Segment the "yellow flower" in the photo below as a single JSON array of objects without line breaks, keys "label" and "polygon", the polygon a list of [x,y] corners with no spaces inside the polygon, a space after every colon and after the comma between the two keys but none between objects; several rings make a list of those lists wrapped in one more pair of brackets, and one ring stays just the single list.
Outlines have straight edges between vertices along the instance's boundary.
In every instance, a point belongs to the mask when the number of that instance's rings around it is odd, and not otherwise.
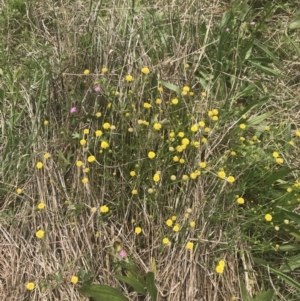
[{"label": "yellow flower", "polygon": [[49,123],[49,121],[48,120],[44,120],[43,124],[45,125],[43,126],[47,126]]},{"label": "yellow flower", "polygon": [[236,156],[236,152],[235,151],[231,151],[230,155],[231,153],[231,156]]},{"label": "yellow flower", "polygon": [[26,286],[26,289],[32,291],[30,290],[34,290],[35,286],[36,285],[32,282],[28,282]]},{"label": "yellow flower", "polygon": [[87,177],[84,177],[82,180],[83,185],[84,184],[87,184],[89,181]]},{"label": "yellow flower", "polygon": [[162,127],[161,123],[155,123],[153,126],[154,129],[156,130],[160,130]]},{"label": "yellow flower", "polygon": [[198,131],[198,126],[199,125],[195,124],[191,126],[191,131],[194,132]]},{"label": "yellow flower", "polygon": [[101,130],[97,130],[95,133],[96,137],[101,137],[103,133]]},{"label": "yellow flower", "polygon": [[178,156],[174,156],[173,159],[174,162],[178,162],[179,161],[179,157]]},{"label": "yellow flower", "polygon": [[274,153],[272,154],[274,158],[278,158],[279,157],[279,153],[275,151],[276,152],[272,152]]},{"label": "yellow flower", "polygon": [[195,228],[195,222],[193,221],[190,222],[190,227],[193,228]]},{"label": "yellow flower", "polygon": [[171,227],[173,224],[173,223],[172,219],[168,219],[166,222],[167,226]]},{"label": "yellow flower", "polygon": [[39,210],[43,210],[45,207],[46,206],[44,202],[40,202],[37,207],[38,207]]},{"label": "yellow flower", "polygon": [[175,175],[171,175],[170,179],[173,181],[177,180],[176,179],[176,176]]},{"label": "yellow flower", "polygon": [[76,284],[77,284],[78,280],[79,280],[77,276],[72,276],[71,279],[71,283]]},{"label": "yellow flower", "polygon": [[156,155],[155,152],[151,151],[149,152],[148,153],[148,158],[151,159],[155,158]]},{"label": "yellow flower", "polygon": [[18,188],[16,191],[16,192],[18,195],[22,194],[23,190],[24,189]]},{"label": "yellow flower", "polygon": [[101,74],[102,72],[103,74],[108,72],[108,68],[107,67],[103,67],[101,70]]},{"label": "yellow flower", "polygon": [[51,157],[52,156],[48,153],[45,153],[44,156],[45,159],[47,159]]},{"label": "yellow flower", "polygon": [[141,70],[142,73],[146,75],[150,72],[148,67],[143,67]]},{"label": "yellow flower", "polygon": [[227,181],[227,182],[232,183],[236,180],[235,179],[233,176],[228,176]]},{"label": "yellow flower", "polygon": [[84,134],[88,135],[89,133],[89,129],[85,129],[83,130],[83,134]]},{"label": "yellow flower", "polygon": [[283,158],[276,158],[276,163],[279,164],[283,164],[284,161]]},{"label": "yellow flower", "polygon": [[213,109],[212,112],[213,115],[216,116],[219,114],[218,109]]},{"label": "yellow flower", "polygon": [[209,133],[210,132],[210,128],[209,127],[205,127],[204,131],[205,133]]},{"label": "yellow flower", "polygon": [[171,217],[172,221],[176,221],[177,219],[177,217],[175,216],[173,216]]},{"label": "yellow flower", "polygon": [[91,163],[94,162],[96,160],[95,156],[91,155],[92,156],[89,156],[87,160],[89,160],[87,161]]},{"label": "yellow flower", "polygon": [[201,142],[205,144],[206,142],[207,144],[207,138],[203,137],[201,140]]},{"label": "yellow flower", "polygon": [[139,192],[135,189],[132,190],[132,195],[137,195],[138,193]]},{"label": "yellow flower", "polygon": [[100,144],[101,148],[105,149],[109,147],[109,144],[105,141],[101,141],[101,146]]},{"label": "yellow flower", "polygon": [[239,125],[240,129],[244,130],[246,127],[246,125],[245,124],[241,124]]},{"label": "yellow flower", "polygon": [[186,147],[185,145],[178,145],[176,148],[177,152],[183,152]]},{"label": "yellow flower", "polygon": [[194,246],[193,242],[189,242],[186,244],[186,248],[189,250],[193,250]]},{"label": "yellow flower", "polygon": [[83,75],[87,75],[90,74],[90,70],[86,69],[85,69],[83,73],[85,74]]},{"label": "yellow flower", "polygon": [[265,131],[270,131],[270,126],[266,126],[265,129]]},{"label": "yellow flower", "polygon": [[80,141],[80,145],[83,146],[85,146],[87,142],[85,139],[81,139]]},{"label": "yellow flower", "polygon": [[155,102],[156,102],[156,104],[160,105],[162,102],[163,101],[159,98],[157,98]]},{"label": "yellow flower", "polygon": [[190,142],[188,138],[183,138],[181,141],[182,145],[189,145]]},{"label": "yellow flower", "polygon": [[190,91],[190,87],[186,86],[184,86],[182,90],[188,92]]},{"label": "yellow flower", "polygon": [[81,167],[83,164],[83,162],[79,160],[77,161],[76,162],[77,167]]},{"label": "yellow flower", "polygon": [[184,132],[179,132],[178,135],[178,137],[183,138],[185,136]]},{"label": "yellow flower", "polygon": [[222,274],[224,271],[224,266],[218,265],[215,269],[215,270],[218,274]]},{"label": "yellow flower", "polygon": [[101,213],[105,213],[109,212],[109,207],[106,205],[104,205],[100,207],[100,211]]},{"label": "yellow flower", "polygon": [[111,125],[107,122],[103,124],[103,128],[107,130],[108,129],[110,129]]},{"label": "yellow flower", "polygon": [[146,101],[143,105],[144,108],[148,109],[152,107],[153,106],[149,103],[147,102]]},{"label": "yellow flower", "polygon": [[97,208],[96,207],[92,207],[91,209],[91,213],[95,213],[97,210]]},{"label": "yellow flower", "polygon": [[204,91],[205,92],[201,92],[201,96],[204,97],[208,96],[206,95],[208,94]]},{"label": "yellow flower", "polygon": [[206,163],[204,162],[200,162],[199,165],[200,168],[206,168]]},{"label": "yellow flower", "polygon": [[157,172],[153,177],[154,182],[159,182],[160,180],[160,176]]},{"label": "yellow flower", "polygon": [[87,167],[86,168],[85,167],[83,171],[85,172],[83,173],[87,173],[91,170]]},{"label": "yellow flower", "polygon": [[212,121],[218,121],[218,116],[214,116],[210,119],[212,119]]},{"label": "yellow flower", "polygon": [[135,232],[136,234],[140,234],[142,231],[141,227],[135,227]]},{"label": "yellow flower", "polygon": [[182,178],[183,181],[187,181],[189,177],[187,175],[183,175]]},{"label": "yellow flower", "polygon": [[200,142],[196,141],[194,141],[193,140],[192,145],[197,148],[200,146]]},{"label": "yellow flower", "polygon": [[177,105],[178,103],[179,102],[177,98],[175,98],[171,100],[171,102],[173,105]]},{"label": "yellow flower", "polygon": [[237,200],[237,203],[240,204],[244,204],[245,200],[244,202],[244,198],[239,197]]},{"label": "yellow flower", "polygon": [[297,137],[300,137],[300,131],[298,129],[295,134]]},{"label": "yellow flower", "polygon": [[102,113],[100,112],[96,112],[95,116],[98,118],[102,116]]},{"label": "yellow flower", "polygon": [[219,171],[218,174],[218,175],[221,179],[225,179],[226,175],[227,174],[223,171]]},{"label": "yellow flower", "polygon": [[218,264],[220,266],[225,267],[225,261],[224,260],[220,260]]},{"label": "yellow flower", "polygon": [[175,137],[175,133],[173,131],[169,133],[169,136],[170,138],[174,138]]},{"label": "yellow flower", "polygon": [[125,76],[125,80],[128,82],[132,82],[134,79],[132,75],[129,74]]},{"label": "yellow flower", "polygon": [[178,224],[174,226],[173,229],[174,232],[178,232],[180,229],[179,225]]},{"label": "yellow flower", "polygon": [[158,89],[159,92],[162,92],[163,91],[163,87],[161,86],[159,86]]},{"label": "yellow flower", "polygon": [[36,167],[36,168],[41,169],[43,167],[43,163],[42,162],[37,162]]},{"label": "yellow flower", "polygon": [[36,237],[40,239],[42,239],[44,237],[45,233],[43,230],[40,230],[36,232]]},{"label": "yellow flower", "polygon": [[168,238],[163,238],[163,244],[168,245],[170,245],[170,242]]},{"label": "yellow flower", "polygon": [[193,173],[190,174],[190,178],[192,179],[196,179],[198,175],[197,174],[193,172]]},{"label": "yellow flower", "polygon": [[184,164],[185,163],[185,159],[183,158],[182,157],[179,161],[180,164]]},{"label": "yellow flower", "polygon": [[133,177],[137,174],[136,173],[135,171],[130,171],[130,176]]},{"label": "yellow flower", "polygon": [[265,216],[265,220],[269,222],[272,221],[272,215],[270,214],[266,214]]},{"label": "yellow flower", "polygon": [[203,121],[201,121],[198,123],[199,127],[204,128],[205,126],[205,122]]}]

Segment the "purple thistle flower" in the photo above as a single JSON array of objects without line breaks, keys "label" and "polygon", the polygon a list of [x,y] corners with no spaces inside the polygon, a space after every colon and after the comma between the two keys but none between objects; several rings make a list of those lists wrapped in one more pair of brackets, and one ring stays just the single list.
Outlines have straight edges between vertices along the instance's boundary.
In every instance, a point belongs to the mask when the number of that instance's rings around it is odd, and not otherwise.
[{"label": "purple thistle flower", "polygon": [[72,114],[76,112],[77,110],[77,108],[75,107],[71,107],[70,112]]},{"label": "purple thistle flower", "polygon": [[257,24],[253,21],[249,23],[251,24],[249,25],[253,25]]},{"label": "purple thistle flower", "polygon": [[96,86],[95,88],[94,86],[94,91],[97,92],[98,92],[102,89],[101,88],[100,86]]},{"label": "purple thistle flower", "polygon": [[120,253],[121,258],[125,259],[124,258],[128,255],[127,254],[125,250],[121,250]]},{"label": "purple thistle flower", "polygon": [[228,28],[224,29],[227,31],[225,32],[229,32],[230,29]]}]

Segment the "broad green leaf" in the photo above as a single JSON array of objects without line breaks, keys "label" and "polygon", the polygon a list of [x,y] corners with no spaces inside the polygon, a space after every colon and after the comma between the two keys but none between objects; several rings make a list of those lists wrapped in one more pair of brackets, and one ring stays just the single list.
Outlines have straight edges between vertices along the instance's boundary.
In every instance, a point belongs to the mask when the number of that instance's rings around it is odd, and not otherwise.
[{"label": "broad green leaf", "polygon": [[240,284],[241,294],[243,298],[243,301],[253,301],[253,299],[248,293],[246,287],[243,283]]},{"label": "broad green leaf", "polygon": [[178,94],[180,94],[180,88],[176,85],[170,83],[162,80],[160,80],[160,83],[167,88],[177,93]]},{"label": "broad green leaf", "polygon": [[298,43],[293,42],[295,41],[289,37],[287,31],[285,31],[285,35],[287,39],[292,45],[299,56],[300,56],[300,47],[296,44]]},{"label": "broad green leaf", "polygon": [[298,240],[300,240],[300,233],[299,229],[298,229],[293,226],[289,224],[287,225],[282,225],[281,228],[283,229],[291,235],[295,237]]},{"label": "broad green leaf", "polygon": [[257,88],[255,84],[251,84],[249,85],[245,88],[245,89],[240,92],[236,94],[235,98],[237,99],[241,98],[245,96],[253,95],[255,91]]},{"label": "broad green leaf", "polygon": [[265,183],[266,185],[270,185],[274,183],[278,180],[283,178],[290,173],[294,169],[287,168],[283,168],[278,171],[274,173],[273,173],[268,177],[265,179]]},{"label": "broad green leaf", "polygon": [[275,112],[271,111],[270,112],[262,114],[261,115],[250,118],[247,121],[247,125],[255,125],[260,123],[264,120],[271,116],[271,115]]},{"label": "broad green leaf", "polygon": [[129,299],[123,295],[120,291],[112,287],[106,285],[96,284],[88,284],[90,285],[85,285],[80,288],[79,287],[79,292],[83,295],[87,297],[93,297],[95,300],[100,301],[129,301]]},{"label": "broad green leaf", "polygon": [[257,57],[253,58],[249,58],[248,61],[259,63],[263,63],[265,64],[272,63],[273,61],[273,60],[267,57]]},{"label": "broad green leaf", "polygon": [[289,219],[292,220],[300,225],[300,215],[296,213],[289,211],[286,209],[280,206],[277,206],[277,208],[279,208],[284,211],[284,215]]},{"label": "broad green leaf", "polygon": [[266,74],[273,76],[280,76],[281,74],[277,71],[268,67],[262,65],[258,63],[251,61],[249,62],[259,70]]},{"label": "broad green leaf", "polygon": [[269,264],[265,261],[257,258],[253,258],[254,262],[261,265],[270,270],[270,271],[278,276],[287,283],[296,289],[300,292],[300,284],[296,281],[290,277],[280,271],[269,266]]},{"label": "broad green leaf", "polygon": [[254,45],[259,48],[269,56],[274,62],[279,63],[279,61],[275,56],[267,47],[262,44],[257,40],[254,40]]},{"label": "broad green leaf", "polygon": [[294,245],[283,245],[279,247],[280,252],[281,251],[285,251],[283,252],[287,251],[291,251],[300,250],[300,244],[296,244]]},{"label": "broad green leaf", "polygon": [[258,295],[254,298],[254,301],[272,301],[274,295],[274,291],[273,290],[269,290],[264,292],[263,292]]},{"label": "broad green leaf", "polygon": [[3,101],[4,99],[4,90],[0,88],[0,100]]},{"label": "broad green leaf", "polygon": [[152,301],[157,301],[158,291],[155,284],[154,273],[152,272],[148,272],[146,275],[146,277],[147,289],[151,297]]},{"label": "broad green leaf", "polygon": [[257,106],[260,106],[264,104],[269,100],[270,96],[265,96],[267,97],[263,97],[263,98],[256,101],[251,102],[240,114],[240,116],[242,116],[247,113],[253,108]]},{"label": "broad green leaf", "polygon": [[290,24],[289,25],[289,29],[296,29],[300,27],[300,14],[298,11],[292,18],[292,20]]},{"label": "broad green leaf", "polygon": [[289,258],[288,259],[286,263],[280,269],[281,272],[290,272],[300,267],[300,254],[293,256]]},{"label": "broad green leaf", "polygon": [[135,279],[130,277],[118,275],[115,275],[115,278],[131,286],[137,293],[145,295],[147,291],[146,290],[142,283]]}]

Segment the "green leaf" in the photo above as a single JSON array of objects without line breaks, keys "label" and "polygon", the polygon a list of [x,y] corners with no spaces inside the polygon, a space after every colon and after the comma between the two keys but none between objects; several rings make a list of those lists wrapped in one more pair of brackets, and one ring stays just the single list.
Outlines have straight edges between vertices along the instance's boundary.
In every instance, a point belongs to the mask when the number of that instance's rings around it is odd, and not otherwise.
[{"label": "green leaf", "polygon": [[135,279],[130,277],[119,275],[115,275],[116,278],[121,281],[131,286],[137,293],[145,295],[147,292],[145,288],[142,283]]},{"label": "green leaf", "polygon": [[289,258],[288,259],[286,263],[280,269],[281,272],[290,272],[300,267],[300,254],[293,256]]},{"label": "green leaf", "polygon": [[289,29],[296,29],[300,27],[300,13],[298,12],[299,13],[295,13],[289,26]]},{"label": "green leaf", "polygon": [[260,106],[264,104],[269,100],[270,96],[267,96],[257,101],[256,100],[252,102],[240,113],[240,117],[241,117],[245,114],[247,113],[253,108],[257,106]]},{"label": "green leaf", "polygon": [[266,67],[258,63],[251,61],[250,62],[251,64],[259,70],[268,75],[275,76],[280,76],[281,74],[277,71],[268,67]]},{"label": "green leaf", "polygon": [[4,101],[4,94],[5,96],[4,90],[0,88],[0,100],[3,101]]},{"label": "green leaf", "polygon": [[79,287],[79,292],[83,295],[87,297],[93,297],[95,300],[100,301],[129,301],[129,299],[123,295],[120,291],[112,287],[106,285],[96,284],[88,284],[90,285],[85,285],[80,288]]},{"label": "green leaf", "polygon": [[287,39],[292,45],[299,56],[300,56],[300,47],[296,44],[298,43],[293,42],[295,41],[289,37],[287,31],[285,31],[285,35]]},{"label": "green leaf", "polygon": [[282,251],[286,252],[287,251],[291,251],[300,250],[300,244],[297,244],[293,245],[283,245],[279,247],[279,250]]},{"label": "green leaf", "polygon": [[242,282],[240,285],[241,292],[243,299],[243,301],[253,301],[253,299],[248,293],[246,287]]},{"label": "green leaf", "polygon": [[295,237],[298,240],[300,240],[300,231],[298,229],[291,225],[282,225],[281,228],[282,228],[291,235]]},{"label": "green leaf", "polygon": [[274,183],[278,180],[283,178],[290,173],[294,169],[287,168],[283,168],[278,171],[274,173],[273,173],[268,177],[265,179],[265,183],[266,185],[270,185]]},{"label": "green leaf", "polygon": [[146,277],[147,289],[151,297],[152,301],[157,301],[158,291],[156,287],[154,277],[154,273],[152,272],[148,272],[146,275]]},{"label": "green leaf", "polygon": [[262,114],[261,115],[250,118],[247,121],[247,125],[251,125],[249,126],[255,125],[260,123],[264,120],[271,116],[274,112],[275,111],[270,111],[270,112]]},{"label": "green leaf", "polygon": [[259,48],[269,56],[274,62],[279,63],[279,61],[275,56],[267,47],[262,44],[257,40],[254,40],[254,45]]},{"label": "green leaf", "polygon": [[253,95],[257,88],[258,87],[254,84],[249,84],[251,85],[248,85],[245,89],[238,93],[237,94],[235,97],[237,99],[247,96]]},{"label": "green leaf", "polygon": [[270,271],[278,276],[287,283],[296,289],[300,292],[300,284],[296,281],[290,277],[280,271],[269,266],[269,265],[267,262],[257,258],[253,258],[254,262],[261,265],[270,270]]},{"label": "green leaf", "polygon": [[180,94],[180,88],[177,86],[168,82],[161,80],[160,79],[160,83],[167,88],[177,93],[178,94]]},{"label": "green leaf", "polygon": [[277,208],[279,208],[284,211],[284,213],[285,217],[286,217],[291,220],[292,220],[300,225],[300,215],[296,213],[288,211],[288,210],[280,206],[277,206]]},{"label": "green leaf", "polygon": [[258,295],[254,298],[254,301],[272,301],[274,295],[274,291],[273,290],[269,290],[264,292],[263,292]]},{"label": "green leaf", "polygon": [[248,61],[259,63],[263,63],[265,64],[272,63],[273,61],[273,60],[267,57],[257,57],[253,58],[249,58]]}]

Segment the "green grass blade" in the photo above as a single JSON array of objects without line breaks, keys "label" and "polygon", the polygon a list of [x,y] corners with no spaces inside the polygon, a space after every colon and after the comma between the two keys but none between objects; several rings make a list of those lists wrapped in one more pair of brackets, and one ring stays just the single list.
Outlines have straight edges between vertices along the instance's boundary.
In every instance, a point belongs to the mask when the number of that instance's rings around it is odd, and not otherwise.
[{"label": "green grass blade", "polygon": [[142,283],[135,279],[130,277],[118,275],[115,275],[115,278],[131,286],[137,293],[145,295],[147,291],[146,290]]},{"label": "green grass blade", "polygon": [[152,272],[148,272],[146,275],[147,289],[151,297],[152,301],[156,301],[158,296],[158,291],[155,284],[154,273]]}]

